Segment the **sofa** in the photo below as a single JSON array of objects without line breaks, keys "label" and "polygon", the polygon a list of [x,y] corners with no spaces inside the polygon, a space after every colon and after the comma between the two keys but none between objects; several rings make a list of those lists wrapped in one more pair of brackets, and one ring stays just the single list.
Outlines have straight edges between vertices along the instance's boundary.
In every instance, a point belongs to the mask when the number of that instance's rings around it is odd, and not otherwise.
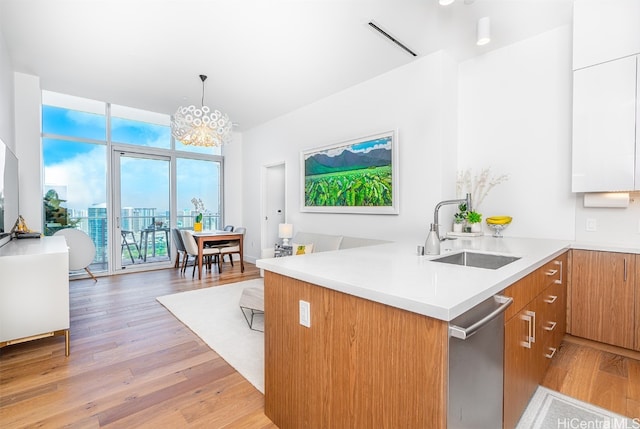
[{"label": "sofa", "polygon": [[[290,240],[290,244],[297,247],[301,245],[305,247],[304,253],[314,253],[361,247],[372,245],[388,243],[388,241],[375,239],[363,238],[339,235],[334,235],[318,233],[304,232],[299,232]],[[262,249],[261,258],[270,258],[274,257],[274,248]],[[294,255],[297,249],[294,247]],[[261,273],[263,276],[263,269]]]},{"label": "sofa", "polygon": [[292,244],[302,244],[300,245],[313,244],[312,251],[306,253],[313,253],[336,250],[353,248],[385,243],[388,241],[374,239],[362,238],[338,235],[331,235],[318,233],[298,232],[290,242]]}]

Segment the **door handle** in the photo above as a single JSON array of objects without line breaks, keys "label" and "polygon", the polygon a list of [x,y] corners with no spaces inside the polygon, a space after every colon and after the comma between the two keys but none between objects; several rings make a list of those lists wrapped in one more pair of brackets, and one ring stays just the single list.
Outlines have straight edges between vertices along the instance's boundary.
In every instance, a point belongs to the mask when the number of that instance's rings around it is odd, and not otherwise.
[{"label": "door handle", "polygon": [[563,261],[555,261],[555,264],[559,265],[560,274],[559,279],[555,280],[555,283],[558,284],[562,284],[563,282]]},{"label": "door handle", "polygon": [[549,304],[552,304],[557,300],[558,296],[550,295],[549,296],[549,297],[543,301]]},{"label": "door handle", "polygon": [[499,295],[495,295],[494,298],[501,305],[476,322],[466,328],[453,325],[449,325],[449,336],[463,340],[465,340],[471,336],[506,310],[513,302],[513,298]]},{"label": "door handle", "polygon": [[532,320],[532,313],[534,312],[526,311],[525,314],[521,315],[521,319],[526,322],[527,322],[527,330],[526,341],[521,341],[521,345],[526,348],[531,348],[532,346],[532,329],[533,325]]}]

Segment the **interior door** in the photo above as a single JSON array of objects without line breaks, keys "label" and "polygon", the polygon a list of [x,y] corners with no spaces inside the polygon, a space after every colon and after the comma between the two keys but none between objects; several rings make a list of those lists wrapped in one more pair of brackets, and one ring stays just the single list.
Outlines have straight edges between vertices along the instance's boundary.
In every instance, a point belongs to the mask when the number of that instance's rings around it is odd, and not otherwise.
[{"label": "interior door", "polygon": [[113,206],[115,214],[112,241],[113,261],[121,261],[113,264],[113,271],[131,269],[151,265],[168,266],[171,260],[170,232],[171,224],[170,183],[171,159],[168,157],[116,150],[113,152],[114,190]]},{"label": "interior door", "polygon": [[265,167],[266,168],[263,187],[263,195],[264,207],[262,243],[262,248],[273,248],[273,246],[281,241],[278,235],[278,224],[286,222],[285,195],[285,163]]}]

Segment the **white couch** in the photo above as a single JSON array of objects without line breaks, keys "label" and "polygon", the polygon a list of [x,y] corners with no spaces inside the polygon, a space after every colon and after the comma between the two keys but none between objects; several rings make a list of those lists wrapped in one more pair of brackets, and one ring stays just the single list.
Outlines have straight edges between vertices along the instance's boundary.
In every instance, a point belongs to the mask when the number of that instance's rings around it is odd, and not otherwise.
[{"label": "white couch", "polygon": [[331,235],[318,233],[298,232],[290,242],[298,244],[313,244],[313,253],[360,247],[377,244],[382,244],[388,241],[374,239],[362,238],[338,235]]},{"label": "white couch", "polygon": [[[306,245],[313,244],[312,253],[360,247],[378,244],[383,244],[389,242],[384,240],[335,235],[305,232],[299,232],[290,240],[290,244],[296,243]],[[261,258],[270,258],[274,257],[274,248],[262,249]],[[261,273],[263,276],[263,269]]]}]

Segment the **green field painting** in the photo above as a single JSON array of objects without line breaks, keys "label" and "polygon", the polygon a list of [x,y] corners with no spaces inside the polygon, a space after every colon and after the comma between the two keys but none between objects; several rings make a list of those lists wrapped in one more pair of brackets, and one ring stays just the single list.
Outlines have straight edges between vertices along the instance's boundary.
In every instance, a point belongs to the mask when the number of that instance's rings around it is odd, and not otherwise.
[{"label": "green field painting", "polygon": [[313,175],[305,177],[305,206],[341,206],[346,207],[369,206],[379,207],[392,206],[393,201],[392,188],[392,166],[383,166]]}]

